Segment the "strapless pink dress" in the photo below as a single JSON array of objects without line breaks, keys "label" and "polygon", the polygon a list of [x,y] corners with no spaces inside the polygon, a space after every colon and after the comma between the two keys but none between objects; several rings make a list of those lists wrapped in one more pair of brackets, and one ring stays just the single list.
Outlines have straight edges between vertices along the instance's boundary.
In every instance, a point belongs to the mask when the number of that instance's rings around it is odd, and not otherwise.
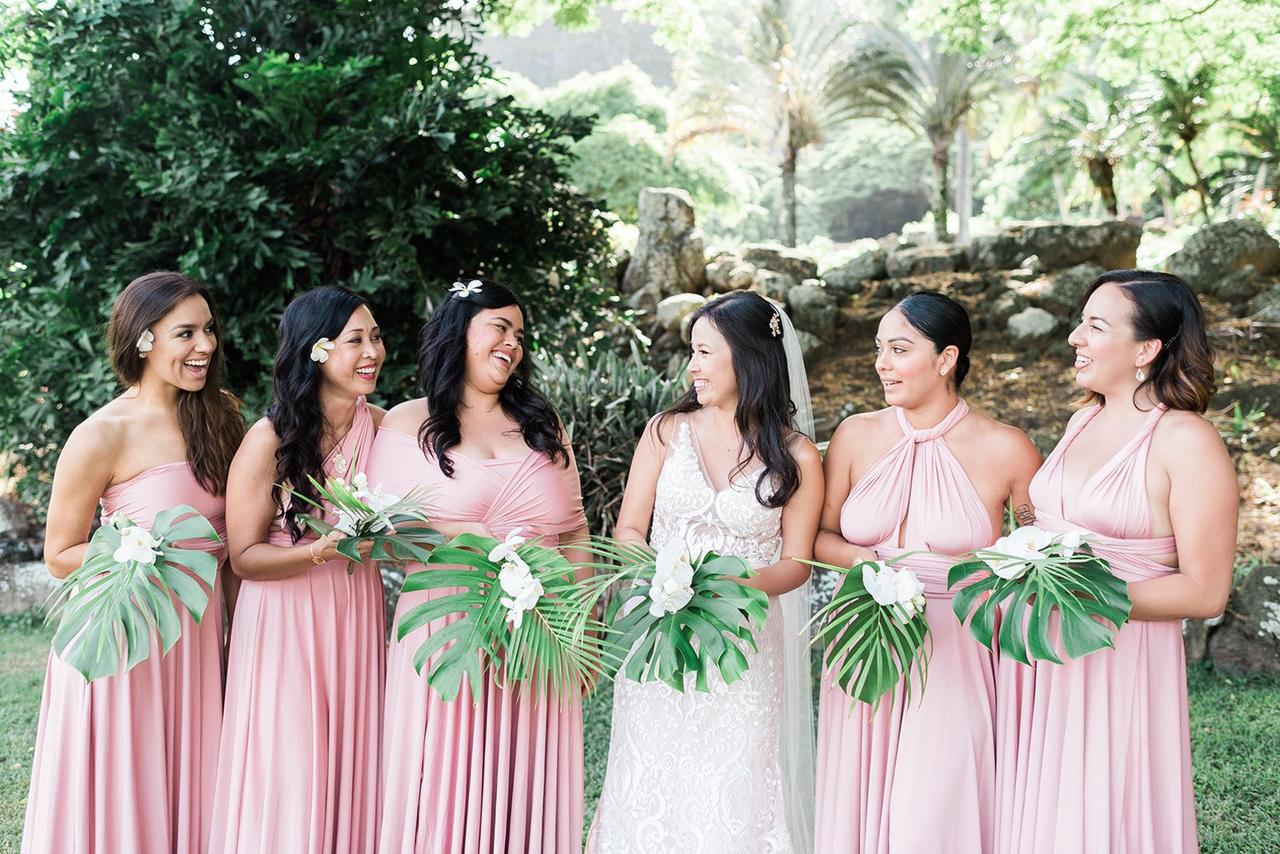
[{"label": "strapless pink dress", "polygon": [[[127,673],[90,682],[51,652],[47,667],[22,844],[23,854],[162,854],[206,851],[212,820],[212,801],[222,718],[223,605],[220,585],[216,581],[200,624],[180,605],[181,637],[165,657],[154,644],[150,656]],[[103,521],[118,511],[142,526],[150,526],[157,513],[185,503],[209,519],[225,542],[224,499],[204,490],[185,461],[157,466],[108,489],[101,499]],[[211,550],[225,558],[225,546]]]}]

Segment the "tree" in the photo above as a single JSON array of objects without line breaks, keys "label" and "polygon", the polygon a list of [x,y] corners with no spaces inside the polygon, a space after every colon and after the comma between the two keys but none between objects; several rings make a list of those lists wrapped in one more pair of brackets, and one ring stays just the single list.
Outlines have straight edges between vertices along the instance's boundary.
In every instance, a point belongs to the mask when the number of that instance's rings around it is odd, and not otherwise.
[{"label": "tree", "polygon": [[1210,123],[1206,114],[1213,94],[1216,70],[1212,65],[1205,63],[1182,79],[1167,70],[1160,70],[1155,79],[1155,89],[1146,110],[1154,132],[1159,136],[1174,140],[1186,157],[1205,222],[1211,222],[1208,200],[1208,190],[1200,167],[1194,155],[1193,144],[1204,132]]},{"label": "tree", "polygon": [[611,298],[597,274],[607,255],[606,222],[566,181],[569,146],[592,127],[589,119],[550,116],[477,91],[491,69],[472,44],[478,24],[471,7],[444,1],[414,5],[391,0],[203,0],[199,2],[104,1],[43,3],[13,15],[3,40],[30,75],[11,132],[0,132],[0,375],[0,436],[19,475],[22,498],[40,501],[56,449],[73,425],[115,392],[98,335],[114,297],[131,278],[150,269],[174,267],[209,284],[225,320],[230,386],[256,409],[266,401],[279,312],[292,295],[319,284],[341,283],[369,296],[390,348],[381,391],[392,401],[412,394],[417,331],[433,300],[457,277],[481,272],[516,283],[528,301],[530,330],[548,340],[576,338]]}]

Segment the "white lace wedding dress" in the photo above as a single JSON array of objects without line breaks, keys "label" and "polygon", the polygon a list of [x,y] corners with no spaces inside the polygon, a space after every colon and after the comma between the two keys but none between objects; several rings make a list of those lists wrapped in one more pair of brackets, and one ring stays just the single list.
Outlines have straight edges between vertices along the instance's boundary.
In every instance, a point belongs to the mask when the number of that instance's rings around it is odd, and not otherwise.
[{"label": "white lace wedding dress", "polygon": [[[620,676],[614,684],[612,731],[606,777],[587,847],[589,854],[792,854],[784,807],[780,749],[782,694],[782,620],[778,601],[772,597],[765,627],[755,633],[759,653],[749,656],[749,670],[740,680],[727,687],[713,669],[708,694],[689,688],[682,694],[659,682],[637,683]],[[688,422],[680,421],[657,482],[650,546],[657,548],[673,538],[685,538],[692,550],[739,556],[758,567],[774,562],[781,546],[781,509],[763,507],[754,496],[756,476],[747,472],[722,491],[713,489],[700,462]]]}]

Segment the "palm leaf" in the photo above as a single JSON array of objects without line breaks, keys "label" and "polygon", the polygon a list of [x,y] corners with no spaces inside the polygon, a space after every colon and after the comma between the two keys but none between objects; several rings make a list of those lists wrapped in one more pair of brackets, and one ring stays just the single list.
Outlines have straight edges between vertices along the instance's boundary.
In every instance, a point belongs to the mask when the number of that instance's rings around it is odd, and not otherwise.
[{"label": "palm leaf", "polygon": [[903,676],[913,670],[919,679],[919,690],[924,690],[927,675],[928,655],[926,646],[929,630],[922,611],[904,623],[896,616],[891,608],[879,605],[866,588],[862,579],[863,562],[850,569],[813,561],[803,561],[812,566],[842,574],[844,579],[830,602],[817,613],[810,624],[818,624],[811,643],[825,643],[824,663],[837,685],[854,699],[877,707],[883,696],[902,683],[905,700],[910,701],[913,680]]},{"label": "palm leaf", "polygon": [[130,670],[149,656],[153,645],[166,655],[181,637],[181,623],[176,606],[182,605],[197,624],[201,622],[217,577],[218,557],[205,551],[176,547],[175,542],[221,542],[213,526],[190,506],[181,505],[156,514],[150,532],[163,541],[153,566],[134,562],[119,564],[111,557],[120,543],[120,526],[133,524],[122,516],[93,532],[83,564],[66,578],[50,596],[47,619],[59,622],[52,642],[56,654],[90,681]]},{"label": "palm leaf", "polygon": [[[1114,634],[1128,621],[1131,606],[1126,583],[1112,573],[1109,564],[1083,545],[1070,556],[1054,552],[1041,559],[1025,559],[988,551],[981,553],[998,559],[1023,560],[1030,566],[1019,578],[1008,579],[995,575],[986,561],[977,558],[954,565],[947,576],[950,588],[976,575],[981,577],[956,592],[952,605],[955,614],[980,643],[1007,656],[1026,665],[1036,659],[1061,664],[1060,651],[1070,658],[1079,658],[1103,648],[1114,647]],[[1059,615],[1058,644],[1053,637],[1053,614]],[[1001,626],[996,634],[997,614]]]}]

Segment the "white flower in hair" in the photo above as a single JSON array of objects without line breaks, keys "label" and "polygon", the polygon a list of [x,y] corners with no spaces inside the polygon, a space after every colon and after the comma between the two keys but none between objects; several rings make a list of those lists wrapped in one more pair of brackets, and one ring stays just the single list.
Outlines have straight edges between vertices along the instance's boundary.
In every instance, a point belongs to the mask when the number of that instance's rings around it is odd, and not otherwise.
[{"label": "white flower in hair", "polygon": [[139,353],[145,353],[149,352],[153,349],[154,341],[154,334],[149,330],[144,329],[140,335],[136,343],[136,347]]},{"label": "white flower in hair", "polygon": [[313,344],[310,353],[310,359],[318,363],[322,364],[326,362],[329,356],[329,352],[335,349],[336,343],[326,337],[322,337]]},{"label": "white flower in hair", "polygon": [[482,281],[474,279],[464,284],[461,282],[454,282],[449,291],[460,298],[466,298],[473,294],[482,290]]}]

